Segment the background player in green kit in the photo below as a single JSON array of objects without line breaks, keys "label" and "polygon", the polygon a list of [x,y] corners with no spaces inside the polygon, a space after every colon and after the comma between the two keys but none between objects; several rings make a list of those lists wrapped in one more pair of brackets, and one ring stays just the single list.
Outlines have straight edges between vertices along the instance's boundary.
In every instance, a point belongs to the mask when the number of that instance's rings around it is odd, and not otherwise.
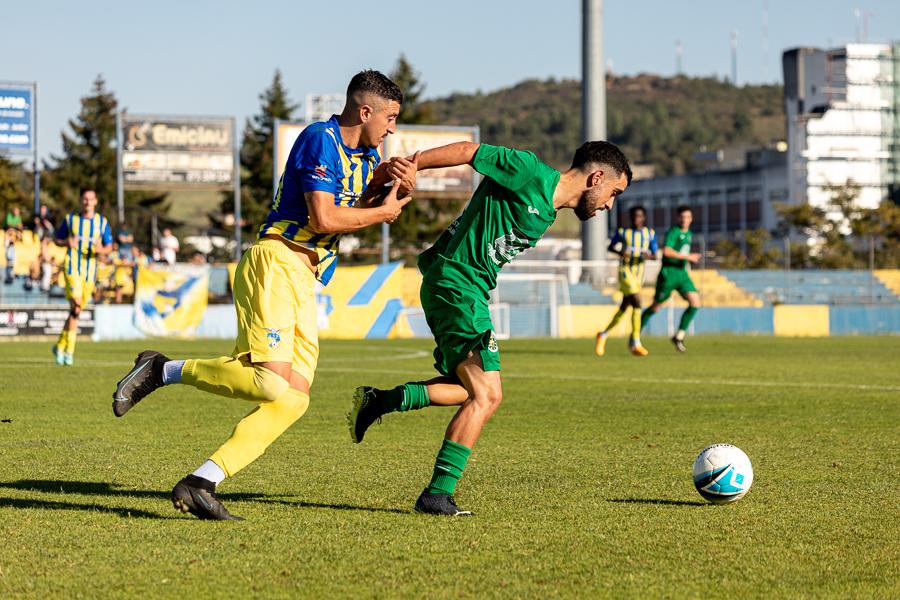
[{"label": "background player in green kit", "polygon": [[462,215],[455,220],[431,248],[420,255],[418,265],[422,274],[421,299],[426,319],[435,339],[435,368],[443,375],[426,382],[404,384],[388,391],[365,387],[357,388],[348,419],[352,441],[360,443],[368,427],[385,413],[418,409],[432,405],[460,407],[449,424],[437,458],[432,479],[415,504],[417,512],[456,516],[473,514],[458,508],[451,496],[485,424],[502,400],[499,348],[492,330],[488,302],[500,268],[521,252],[535,245],[555,219],[559,208],[570,208],[583,221],[612,206],[615,199],[630,183],[632,173],[625,155],[614,145],[603,141],[583,144],[575,153],[571,168],[561,173],[541,162],[533,153],[482,144],[459,142],[420,153],[417,163],[417,170],[469,164],[484,177]]},{"label": "background player in green kit", "polygon": [[688,273],[687,263],[697,264],[701,256],[697,253],[691,253],[692,234],[690,227],[692,220],[692,210],[687,206],[679,206],[677,210],[679,223],[668,230],[665,239],[663,251],[662,266],[656,282],[656,289],[653,304],[643,312],[641,326],[645,327],[650,319],[670,296],[673,291],[677,291],[689,304],[682,315],[677,332],[672,340],[679,352],[686,352],[684,341],[688,327],[699,309],[700,300],[697,290]]}]

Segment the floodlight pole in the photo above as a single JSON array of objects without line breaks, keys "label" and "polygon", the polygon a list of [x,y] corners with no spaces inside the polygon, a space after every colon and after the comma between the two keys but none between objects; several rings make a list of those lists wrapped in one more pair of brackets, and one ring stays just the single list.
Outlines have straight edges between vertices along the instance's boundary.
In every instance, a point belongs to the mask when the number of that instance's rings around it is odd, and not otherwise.
[{"label": "floodlight pole", "polygon": [[38,126],[37,103],[37,83],[33,83],[32,100],[32,127],[31,134],[33,150],[33,175],[34,181],[33,185],[34,189],[33,212],[35,218],[39,215],[40,205],[40,170],[38,154],[38,147],[37,132]]},{"label": "floodlight pole", "polygon": [[233,169],[234,173],[234,181],[233,185],[234,195],[234,208],[235,230],[234,234],[235,244],[235,260],[239,262],[242,252],[242,241],[241,222],[242,218],[241,211],[241,187],[240,164],[240,148],[238,143],[237,128],[237,120],[232,118],[232,127],[234,163]]},{"label": "floodlight pole", "polygon": [[124,224],[125,220],[124,213],[124,186],[122,164],[122,147],[123,141],[121,112],[117,110],[115,115],[116,137],[116,189],[117,211],[118,224]]},{"label": "floodlight pole", "polygon": [[[606,140],[606,95],[605,68],[603,60],[603,0],[582,0],[582,138],[586,141]],[[608,215],[601,212],[598,216],[583,223],[581,232],[582,242],[582,259],[586,261],[598,261],[606,257]],[[598,283],[602,276],[602,268],[594,266],[582,271],[582,279],[592,283]]]}]

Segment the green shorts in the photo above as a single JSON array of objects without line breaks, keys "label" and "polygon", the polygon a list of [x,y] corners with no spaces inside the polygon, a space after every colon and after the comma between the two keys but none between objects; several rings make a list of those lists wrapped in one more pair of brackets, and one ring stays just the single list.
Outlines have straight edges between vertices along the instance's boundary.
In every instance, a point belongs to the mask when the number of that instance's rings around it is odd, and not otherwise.
[{"label": "green shorts", "polygon": [[485,371],[500,371],[500,357],[499,348],[493,332],[488,302],[480,290],[471,290],[470,294],[457,289],[427,283],[423,281],[420,291],[420,297],[427,323],[431,330],[436,343],[434,352],[435,368],[444,375],[455,375],[455,369],[472,351],[480,354]]},{"label": "green shorts", "polygon": [[686,269],[675,267],[662,267],[657,278],[654,299],[654,303],[663,303],[669,298],[673,291],[677,291],[684,298],[688,292],[698,292]]}]

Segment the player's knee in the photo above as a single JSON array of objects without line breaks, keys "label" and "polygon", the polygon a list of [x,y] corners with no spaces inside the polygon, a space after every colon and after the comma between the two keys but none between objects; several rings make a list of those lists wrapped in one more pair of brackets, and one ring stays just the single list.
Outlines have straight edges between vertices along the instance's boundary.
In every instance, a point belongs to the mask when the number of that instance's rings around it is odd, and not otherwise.
[{"label": "player's knee", "polygon": [[282,395],[276,402],[280,407],[284,414],[286,419],[293,423],[304,415],[309,405],[309,396],[297,390],[292,390],[292,392]]},{"label": "player's knee", "polygon": [[487,387],[477,391],[473,399],[477,407],[483,411],[489,416],[495,412],[502,402],[502,390],[499,388]]},{"label": "player's knee", "polygon": [[278,399],[288,391],[289,387],[289,382],[269,369],[255,364],[254,369],[254,399],[260,401],[272,402]]},{"label": "player's knee", "polygon": [[77,318],[81,314],[82,308],[80,304],[72,304],[70,308],[70,315]]}]

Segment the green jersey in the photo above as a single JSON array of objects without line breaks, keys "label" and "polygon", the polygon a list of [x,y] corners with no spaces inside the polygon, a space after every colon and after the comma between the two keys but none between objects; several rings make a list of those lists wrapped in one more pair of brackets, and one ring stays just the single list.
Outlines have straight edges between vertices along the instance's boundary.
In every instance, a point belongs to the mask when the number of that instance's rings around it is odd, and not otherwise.
[{"label": "green jersey", "polygon": [[496,285],[497,274],[504,265],[525,249],[533,247],[554,221],[557,212],[553,204],[553,195],[561,174],[542,162],[531,152],[481,144],[472,161],[472,167],[484,177],[463,213],[444,231],[433,246],[420,255],[418,265],[425,282],[433,285],[480,292],[486,296]]},{"label": "green jersey", "polygon": [[[692,232],[689,230],[683,232],[679,226],[673,226],[668,231],[665,238],[664,247],[669,247],[681,254],[686,254],[690,253],[692,241]],[[682,269],[686,269],[687,263],[687,259],[678,259],[666,257],[664,255],[662,261],[662,267],[673,267]]]}]

